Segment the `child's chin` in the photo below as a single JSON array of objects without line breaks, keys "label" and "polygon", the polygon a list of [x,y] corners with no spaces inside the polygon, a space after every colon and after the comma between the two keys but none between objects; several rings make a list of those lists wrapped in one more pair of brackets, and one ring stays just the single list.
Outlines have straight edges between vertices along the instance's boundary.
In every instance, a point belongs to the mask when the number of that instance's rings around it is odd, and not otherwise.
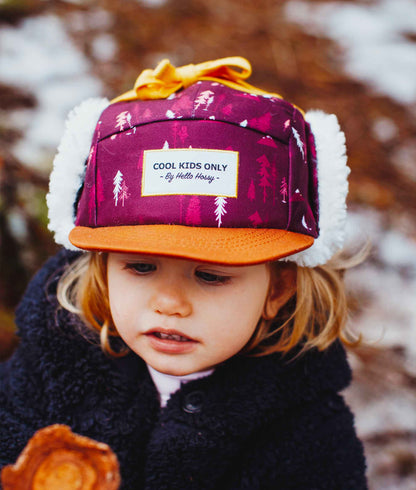
[{"label": "child's chin", "polygon": [[161,373],[172,376],[185,376],[196,372],[199,370],[195,370],[183,368],[165,368],[161,367],[161,368],[154,367],[155,370]]},{"label": "child's chin", "polygon": [[152,368],[161,373],[172,376],[184,376],[196,373],[202,371],[204,371],[209,368],[205,368],[198,366],[191,366],[181,365],[178,362],[176,366],[174,363],[169,364],[161,363],[153,362],[155,363],[148,363]]}]

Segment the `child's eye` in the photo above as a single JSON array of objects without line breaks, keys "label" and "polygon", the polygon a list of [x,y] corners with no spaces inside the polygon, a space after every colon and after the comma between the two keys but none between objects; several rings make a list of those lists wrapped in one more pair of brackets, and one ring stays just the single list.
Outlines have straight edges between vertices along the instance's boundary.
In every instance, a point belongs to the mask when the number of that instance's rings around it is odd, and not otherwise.
[{"label": "child's eye", "polygon": [[204,282],[212,284],[223,284],[227,283],[230,279],[230,276],[223,275],[202,271],[196,271],[195,274],[198,278]]},{"label": "child's eye", "polygon": [[142,275],[148,274],[156,270],[156,265],[152,264],[153,263],[141,262],[135,262],[133,263],[129,263],[125,265],[125,269],[131,270],[136,273]]}]

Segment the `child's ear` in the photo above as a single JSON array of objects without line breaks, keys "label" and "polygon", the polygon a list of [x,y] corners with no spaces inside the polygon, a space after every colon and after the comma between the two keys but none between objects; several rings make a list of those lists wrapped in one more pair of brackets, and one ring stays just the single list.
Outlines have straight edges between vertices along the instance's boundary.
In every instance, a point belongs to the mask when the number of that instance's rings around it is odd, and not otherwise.
[{"label": "child's ear", "polygon": [[297,282],[297,268],[295,264],[287,263],[273,270],[274,265],[272,265],[269,292],[263,310],[263,319],[268,320],[275,318],[280,309],[289,301],[296,292]]}]

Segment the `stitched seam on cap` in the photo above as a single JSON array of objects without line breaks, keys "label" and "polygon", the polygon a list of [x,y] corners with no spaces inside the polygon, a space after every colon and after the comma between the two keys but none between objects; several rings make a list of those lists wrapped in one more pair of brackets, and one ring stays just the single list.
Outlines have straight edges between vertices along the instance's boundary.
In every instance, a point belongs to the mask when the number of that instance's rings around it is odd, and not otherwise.
[{"label": "stitched seam on cap", "polygon": [[186,121],[202,121],[212,123],[219,123],[228,124],[239,128],[243,130],[250,130],[258,134],[272,137],[274,139],[287,146],[288,146],[290,140],[284,141],[278,137],[266,132],[250,127],[246,126],[242,126],[238,123],[231,122],[218,119],[213,120],[208,118],[205,119],[201,118],[188,118],[168,119],[164,118],[156,120],[134,125],[121,131],[115,131],[104,136],[97,140],[97,142],[101,142],[106,140],[110,138],[115,135],[120,135],[129,131],[131,131],[135,128],[143,127],[148,125],[162,123],[169,123],[177,121],[179,122]]}]

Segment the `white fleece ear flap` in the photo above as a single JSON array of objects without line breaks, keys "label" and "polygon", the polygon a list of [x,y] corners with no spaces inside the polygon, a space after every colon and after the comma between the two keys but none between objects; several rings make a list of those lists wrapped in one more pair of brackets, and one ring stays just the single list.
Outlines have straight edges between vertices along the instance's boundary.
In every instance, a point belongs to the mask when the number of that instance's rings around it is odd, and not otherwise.
[{"label": "white fleece ear flap", "polygon": [[348,191],[348,176],[351,170],[347,165],[347,161],[345,141],[345,135],[341,130],[336,116],[327,114],[321,111],[314,110],[306,112],[305,119],[310,125],[315,141],[317,156],[319,215],[319,224],[320,234],[311,247],[303,251],[288,257],[287,260],[294,261],[300,266],[313,267],[324,264],[338,251],[342,248],[344,242],[347,212],[346,207],[346,199]]},{"label": "white fleece ear flap", "polygon": [[78,191],[82,185],[85,171],[85,163],[88,157],[94,131],[99,118],[104,109],[110,104],[107,98],[92,98],[86,100],[77,106],[69,114],[65,126],[65,130],[54,159],[49,185],[49,192],[46,197],[48,208],[49,230],[54,232],[55,242],[71,250],[81,250],[71,244],[67,236],[74,225],[74,205]]}]

